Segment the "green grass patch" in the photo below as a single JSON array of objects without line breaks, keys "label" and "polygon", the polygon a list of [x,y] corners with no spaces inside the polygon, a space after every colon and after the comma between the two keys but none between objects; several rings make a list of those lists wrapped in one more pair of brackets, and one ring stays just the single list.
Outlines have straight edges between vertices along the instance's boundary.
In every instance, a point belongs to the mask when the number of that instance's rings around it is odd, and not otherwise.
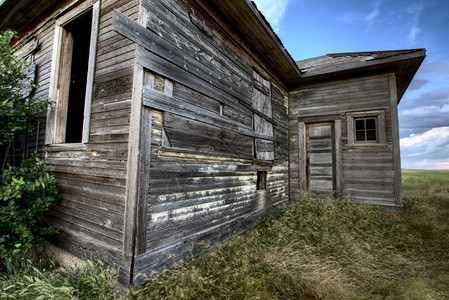
[{"label": "green grass patch", "polygon": [[143,299],[449,299],[449,173],[428,171],[403,171],[403,196],[405,204],[404,213],[398,214],[368,205],[346,201],[336,200],[327,195],[300,194],[290,206],[275,209],[245,233],[219,246],[204,254],[180,263],[173,270],[164,272],[134,290],[131,295],[116,292],[117,283],[115,274],[99,265],[90,263],[86,269],[64,270],[48,272],[27,262],[17,265],[7,265],[7,272],[0,274],[0,299],[113,299],[120,298]]},{"label": "green grass patch", "polygon": [[93,263],[89,260],[86,266],[69,270],[61,268],[56,268],[53,262],[42,264],[38,264],[36,259],[28,259],[18,258],[13,260],[3,260],[4,270],[0,275],[0,299],[104,299],[116,299],[123,296],[117,288],[118,285],[116,273],[108,268],[104,268],[101,263]]},{"label": "green grass patch", "polygon": [[441,170],[434,170],[430,171],[426,170],[414,170],[404,169],[406,170],[402,170],[402,176],[404,177],[405,183],[415,182],[420,181],[426,181],[439,180],[444,182],[448,182],[449,180],[449,171]]}]

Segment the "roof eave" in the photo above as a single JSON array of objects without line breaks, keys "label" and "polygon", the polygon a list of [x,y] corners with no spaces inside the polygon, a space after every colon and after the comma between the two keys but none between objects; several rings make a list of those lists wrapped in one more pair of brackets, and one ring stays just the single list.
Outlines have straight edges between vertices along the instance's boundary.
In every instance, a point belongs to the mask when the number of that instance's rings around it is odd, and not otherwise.
[{"label": "roof eave", "polygon": [[[342,64],[323,68],[309,71],[303,70],[301,79],[296,81],[294,85],[302,84],[313,81],[330,79],[340,77],[346,77],[364,73],[380,72],[389,70],[394,71],[396,75],[398,104],[426,56],[426,50],[422,48],[423,49],[415,49],[407,54],[389,57],[364,61],[360,61]],[[350,55],[353,53],[348,53],[346,54]]]},{"label": "roof eave", "polygon": [[283,45],[280,40],[266,20],[254,4],[249,0],[228,0],[224,1],[220,0],[210,0],[218,10],[232,22],[246,40],[257,52],[283,79],[288,84],[299,79],[301,74],[295,62]]}]

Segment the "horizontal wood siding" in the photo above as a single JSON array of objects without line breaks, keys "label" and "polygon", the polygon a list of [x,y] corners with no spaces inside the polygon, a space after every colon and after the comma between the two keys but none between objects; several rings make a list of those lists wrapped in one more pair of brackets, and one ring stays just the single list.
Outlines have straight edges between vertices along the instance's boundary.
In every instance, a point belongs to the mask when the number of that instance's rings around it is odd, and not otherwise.
[{"label": "horizontal wood siding", "polygon": [[[130,276],[130,259],[124,257],[122,253],[125,195],[127,175],[128,141],[134,65],[136,45],[114,31],[112,23],[113,9],[118,9],[131,19],[136,20],[140,2],[136,0],[117,1],[103,0],[101,6],[94,84],[89,144],[65,144],[45,146],[45,114],[40,122],[36,123],[35,129],[30,133],[29,151],[45,151],[48,164],[56,177],[62,198],[61,203],[49,212],[47,219],[54,226],[60,230],[61,234],[56,236],[53,242],[57,245],[82,258],[99,259],[120,270],[120,280],[127,282]],[[36,67],[36,83],[40,86],[32,93],[35,98],[47,99],[50,94],[50,79],[54,41],[56,17],[42,22],[32,35],[38,42],[39,47],[34,56]]]},{"label": "horizontal wood siding", "polygon": [[[207,245],[220,242],[239,232],[268,206],[288,200],[288,146],[287,93],[265,74],[268,99],[270,103],[269,111],[253,106],[253,84],[254,62],[243,60],[237,52],[215,34],[213,24],[209,24],[202,16],[181,1],[167,0],[144,0],[141,5],[148,10],[148,20],[146,28],[116,12],[114,23],[116,30],[139,45],[137,61],[145,70],[143,94],[144,117],[150,117],[151,145],[145,154],[150,156],[149,165],[148,192],[145,210],[146,229],[138,231],[139,248],[135,261],[134,273],[150,273],[171,267],[174,262],[188,255],[203,251]],[[255,146],[258,139],[266,143],[257,145],[264,151],[275,153],[270,161],[258,162],[255,157]],[[255,130],[253,122],[254,116],[273,125],[270,132]],[[267,172],[266,190],[258,191],[258,172]]]},{"label": "horizontal wood siding", "polygon": [[[290,113],[289,117],[291,130],[290,143],[290,183],[292,196],[300,190],[299,180],[300,176],[300,142],[301,135],[298,120],[307,123],[341,120],[342,142],[341,182],[342,186],[342,196],[346,198],[353,198],[373,203],[387,206],[395,204],[394,173],[391,116],[389,79],[388,74],[379,74],[368,76],[363,76],[317,83],[310,83],[290,92]],[[385,113],[385,143],[376,145],[348,145],[347,113],[364,112],[381,111]]]}]

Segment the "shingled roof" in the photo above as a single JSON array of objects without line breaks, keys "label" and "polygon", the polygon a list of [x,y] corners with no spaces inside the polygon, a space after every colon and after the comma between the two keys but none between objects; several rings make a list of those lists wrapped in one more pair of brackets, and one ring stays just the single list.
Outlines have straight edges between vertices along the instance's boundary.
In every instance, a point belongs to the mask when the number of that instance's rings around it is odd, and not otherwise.
[{"label": "shingled roof", "polygon": [[407,50],[373,51],[365,52],[335,53],[296,62],[297,65],[301,72],[301,78],[298,82],[304,83],[309,81],[322,80],[328,78],[349,76],[355,74],[367,72],[378,72],[391,70],[395,72],[397,80],[398,100],[399,102],[426,55],[425,49],[409,49]]}]

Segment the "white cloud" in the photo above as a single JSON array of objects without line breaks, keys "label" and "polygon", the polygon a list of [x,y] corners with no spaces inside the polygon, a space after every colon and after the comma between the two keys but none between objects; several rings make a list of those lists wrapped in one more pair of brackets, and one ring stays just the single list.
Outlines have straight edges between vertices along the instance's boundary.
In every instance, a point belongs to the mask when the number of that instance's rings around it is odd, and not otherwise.
[{"label": "white cloud", "polygon": [[[400,102],[399,107],[400,131],[402,137],[407,137],[411,134],[422,134],[434,128],[439,128],[449,126],[449,87],[445,87],[429,91],[431,92],[416,93],[413,97],[406,97]],[[407,95],[412,95],[413,91],[409,91]],[[429,86],[431,81],[429,79]]]},{"label": "white cloud", "polygon": [[374,6],[373,10],[366,15],[365,15],[364,19],[369,23],[371,23],[376,19],[380,12],[379,7],[381,3],[381,1],[379,0],[374,3]]},{"label": "white cloud", "polygon": [[409,32],[407,38],[408,42],[413,45],[416,43],[416,40],[419,35],[422,31],[422,30],[419,25],[419,19],[422,12],[424,8],[424,4],[421,0],[420,2],[412,3],[407,9],[407,14],[408,12],[411,16],[411,20]]},{"label": "white cloud", "polygon": [[[421,134],[412,134],[408,137],[400,139],[401,148],[405,149],[403,148],[418,146],[421,148],[424,147],[430,150],[435,147],[449,144],[449,127],[444,127],[434,128],[428,131]],[[449,157],[449,152],[448,155]]]},{"label": "white cloud", "polygon": [[411,115],[415,118],[424,117],[435,118],[436,113],[440,114],[443,113],[446,117],[449,112],[449,104],[446,104],[442,106],[432,105],[417,107],[410,109],[405,110],[401,113],[404,115]]},{"label": "white cloud", "polygon": [[449,77],[449,64],[445,62],[439,61],[435,61],[430,63],[426,63],[421,66],[419,71],[423,76],[436,78],[443,79],[448,79]]},{"label": "white cloud", "polygon": [[437,170],[449,170],[449,159],[425,159],[418,161],[413,164],[414,168],[422,169]]},{"label": "white cloud", "polygon": [[416,43],[416,39],[421,32],[422,30],[417,25],[413,25],[409,32],[408,39],[409,43],[413,45]]},{"label": "white cloud", "polygon": [[360,22],[364,22],[370,25],[376,21],[378,16],[380,15],[380,11],[379,7],[382,2],[382,0],[376,0],[373,4],[372,6],[370,3],[370,7],[368,11],[364,10],[365,11],[356,11],[354,10],[346,12],[341,16],[338,19],[348,24],[352,24]]},{"label": "white cloud", "polygon": [[412,134],[408,137],[400,139],[401,149],[402,167],[409,169],[449,169],[449,126],[447,127],[440,127],[429,130],[421,134]]},{"label": "white cloud", "polygon": [[277,32],[280,30],[282,22],[288,7],[292,0],[254,0],[258,8],[263,14],[270,24],[275,32]]}]

